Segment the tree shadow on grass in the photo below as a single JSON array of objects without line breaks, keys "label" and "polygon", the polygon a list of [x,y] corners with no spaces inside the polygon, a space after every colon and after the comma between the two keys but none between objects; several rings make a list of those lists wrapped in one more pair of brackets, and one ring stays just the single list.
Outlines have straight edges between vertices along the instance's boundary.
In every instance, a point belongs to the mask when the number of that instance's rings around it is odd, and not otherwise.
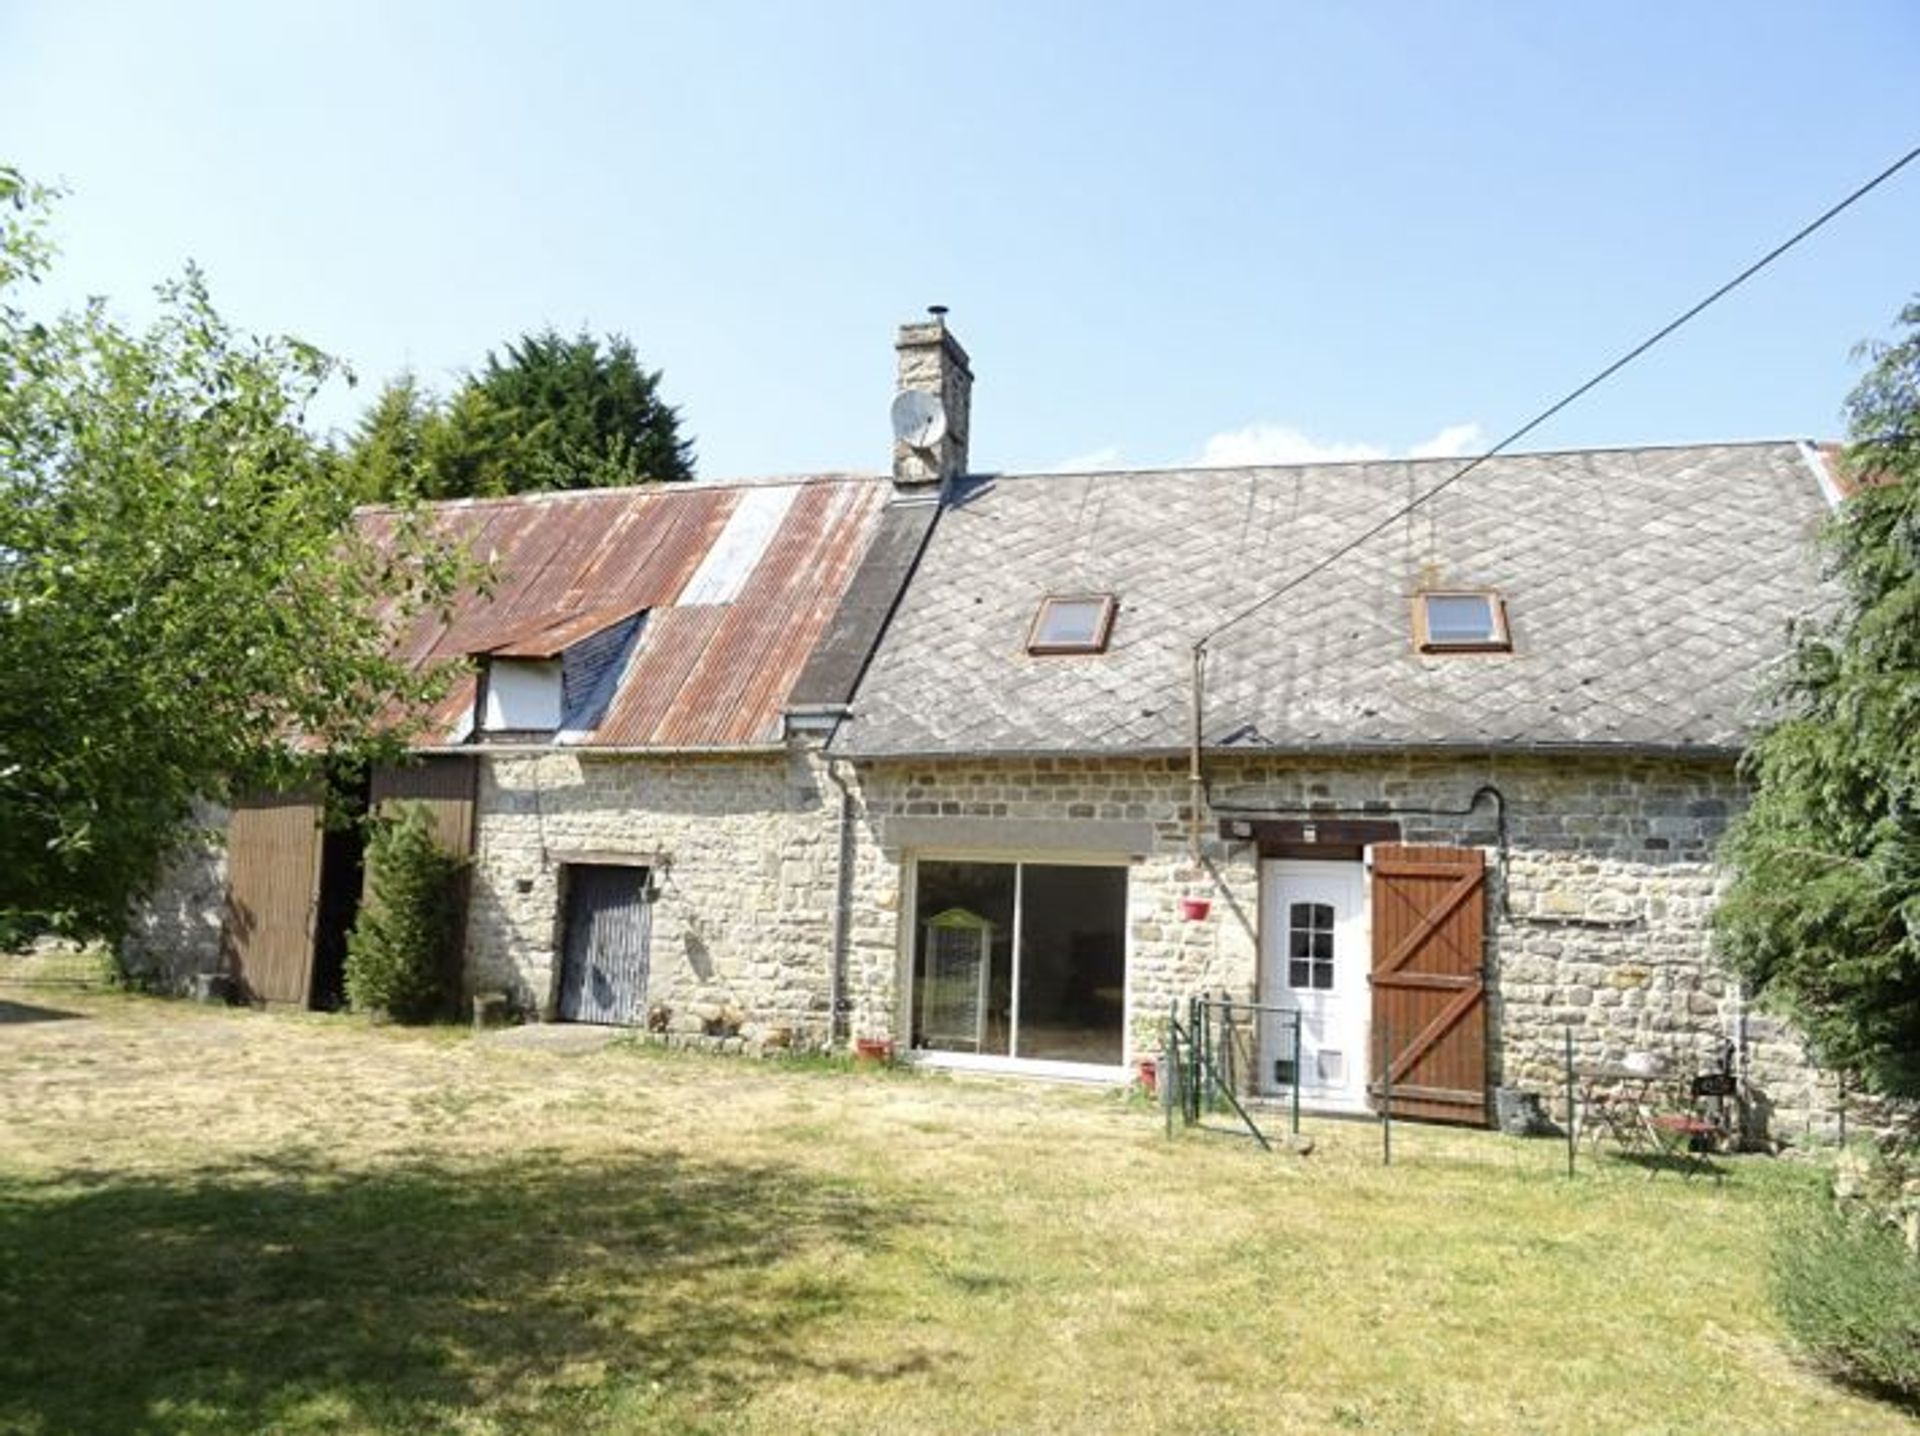
[{"label": "tree shadow on grass", "polygon": [[0,1025],[7,1025],[84,1019],[82,1013],[61,1009],[0,999]]},{"label": "tree shadow on grass", "polygon": [[715,1421],[763,1380],[802,1370],[877,1381],[926,1367],[932,1358],[912,1353],[886,1364],[807,1355],[808,1332],[855,1299],[854,1257],[883,1245],[912,1210],[786,1169],[651,1153],[615,1163],[580,1163],[538,1154],[484,1166],[416,1164],[362,1173],[297,1161],[152,1177],[0,1181],[0,1429],[149,1431],[437,1427],[481,1407],[490,1426],[574,1426],[657,1415]]}]

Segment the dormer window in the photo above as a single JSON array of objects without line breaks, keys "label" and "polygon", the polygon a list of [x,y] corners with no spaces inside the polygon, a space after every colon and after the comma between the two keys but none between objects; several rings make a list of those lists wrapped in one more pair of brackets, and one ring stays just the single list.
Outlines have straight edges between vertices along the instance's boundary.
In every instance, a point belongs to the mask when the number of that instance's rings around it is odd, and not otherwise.
[{"label": "dormer window", "polygon": [[1416,594],[1413,607],[1416,647],[1422,652],[1500,652],[1512,649],[1501,595],[1492,590],[1477,591],[1431,592]]},{"label": "dormer window", "polygon": [[600,611],[540,619],[519,633],[474,656],[478,669],[478,717],[473,740],[509,738],[572,742],[601,722],[631,653],[645,627],[646,612]]},{"label": "dormer window", "polygon": [[1034,655],[1079,654],[1099,653],[1105,651],[1117,604],[1115,595],[1085,595],[1049,596],[1042,601],[1028,635],[1027,651]]}]

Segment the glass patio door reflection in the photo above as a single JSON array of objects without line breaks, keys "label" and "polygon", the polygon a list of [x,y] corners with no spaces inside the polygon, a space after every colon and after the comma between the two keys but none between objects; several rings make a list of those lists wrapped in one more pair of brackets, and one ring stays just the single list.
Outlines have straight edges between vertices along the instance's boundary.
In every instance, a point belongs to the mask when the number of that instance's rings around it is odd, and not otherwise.
[{"label": "glass patio door reflection", "polygon": [[913,1047],[924,1051],[1115,1066],[1123,1060],[1126,868],[1117,866],[924,859],[917,863],[912,1005]]}]

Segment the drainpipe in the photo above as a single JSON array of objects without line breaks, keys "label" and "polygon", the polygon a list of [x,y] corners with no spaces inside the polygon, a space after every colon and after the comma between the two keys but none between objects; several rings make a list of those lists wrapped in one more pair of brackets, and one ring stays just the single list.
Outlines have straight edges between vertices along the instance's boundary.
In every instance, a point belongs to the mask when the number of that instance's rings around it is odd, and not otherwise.
[{"label": "drainpipe", "polygon": [[827,768],[828,778],[840,792],[837,866],[833,913],[833,930],[829,970],[829,1014],[828,1045],[831,1050],[844,1039],[843,1005],[849,935],[855,841],[853,794],[839,771],[842,759],[830,759]]},{"label": "drainpipe", "polygon": [[1197,865],[1201,859],[1201,807],[1206,794],[1201,758],[1203,715],[1202,679],[1206,645],[1203,640],[1193,646],[1191,652],[1191,700],[1189,768],[1190,845],[1192,861]]}]

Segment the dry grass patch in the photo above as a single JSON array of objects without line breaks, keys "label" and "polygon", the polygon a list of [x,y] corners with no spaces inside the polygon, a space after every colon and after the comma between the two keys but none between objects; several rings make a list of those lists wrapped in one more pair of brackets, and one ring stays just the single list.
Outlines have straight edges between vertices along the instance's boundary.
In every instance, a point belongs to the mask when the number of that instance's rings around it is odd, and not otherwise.
[{"label": "dry grass patch", "polygon": [[1569,1186],[1551,1146],[1403,1126],[1387,1171],[1372,1127],[1319,1123],[1312,1158],[1266,1157],[1225,1138],[1164,1139],[1156,1114],[1105,1094],[1023,1085],[848,1073],[616,1048],[571,1055],[325,1018],[215,1011],[111,995],[56,998],[43,991],[6,997],[78,1017],[0,1025],[0,1427],[19,1430],[977,1430],[1810,1431],[1907,1429],[1901,1414],[1820,1382],[1786,1358],[1764,1295],[1768,1214],[1808,1177],[1776,1163],[1738,1163],[1722,1187],[1607,1164]]}]

